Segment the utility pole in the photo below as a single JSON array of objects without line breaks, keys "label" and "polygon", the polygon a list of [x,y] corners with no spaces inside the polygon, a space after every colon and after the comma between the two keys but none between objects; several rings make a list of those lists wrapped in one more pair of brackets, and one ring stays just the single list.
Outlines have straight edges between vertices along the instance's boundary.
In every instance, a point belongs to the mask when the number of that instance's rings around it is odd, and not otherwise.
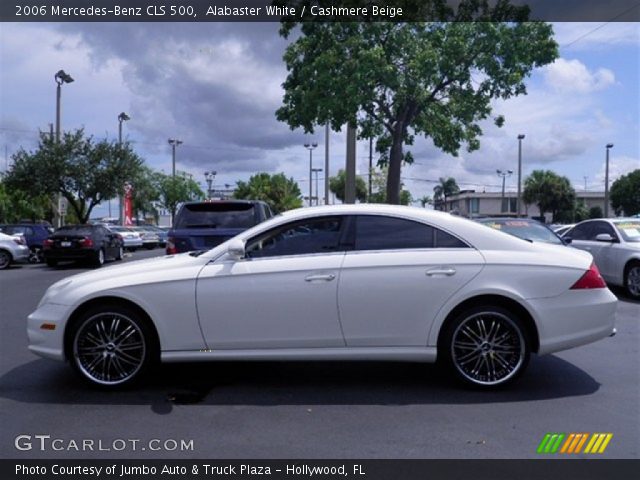
[{"label": "utility pole", "polygon": [[508,170],[504,171],[499,169],[497,170],[496,171],[498,176],[502,177],[502,181],[501,202],[501,211],[504,212],[510,212],[511,210],[509,207],[505,208],[505,183],[506,177],[511,175],[513,172],[512,170]]},{"label": "utility pole", "polygon": [[373,137],[369,137],[369,162],[368,189],[368,193],[367,202],[371,202],[370,201],[372,194],[372,181],[373,169],[372,162],[373,154],[372,150],[373,146]]},{"label": "utility pole", "polygon": [[[56,144],[60,144],[61,126],[61,85],[64,83],[71,83],[75,80],[63,70],[59,70],[54,76],[54,79],[57,85],[56,90],[56,125],[55,138]],[[55,216],[55,223],[58,228],[62,226],[63,222],[63,218],[61,211],[62,196],[58,193],[56,196]]]},{"label": "utility pole", "polygon": [[604,218],[609,218],[609,152],[611,148],[615,145],[609,142],[606,146],[606,155],[605,178],[605,196],[604,203],[605,201],[604,208]]},{"label": "utility pole", "polygon": [[517,217],[521,217],[521,194],[522,172],[522,141],[525,137],[524,133],[517,136],[518,142],[518,174],[517,197]]},{"label": "utility pole", "polygon": [[176,168],[176,147],[182,144],[184,142],[178,139],[170,139],[172,138],[168,139],[168,143],[172,146],[172,178],[175,178]]},{"label": "utility pole", "polygon": [[324,183],[325,195],[325,205],[329,205],[329,155],[330,133],[330,127],[328,121],[325,127],[325,179]]},{"label": "utility pole", "polygon": [[311,143],[304,143],[304,147],[309,150],[309,206],[313,206],[313,189],[312,178],[313,172],[312,155],[312,151],[319,145],[315,142]]},{"label": "utility pole", "polygon": [[346,152],[346,161],[345,200],[346,204],[356,204],[356,126],[351,124],[347,125]]}]

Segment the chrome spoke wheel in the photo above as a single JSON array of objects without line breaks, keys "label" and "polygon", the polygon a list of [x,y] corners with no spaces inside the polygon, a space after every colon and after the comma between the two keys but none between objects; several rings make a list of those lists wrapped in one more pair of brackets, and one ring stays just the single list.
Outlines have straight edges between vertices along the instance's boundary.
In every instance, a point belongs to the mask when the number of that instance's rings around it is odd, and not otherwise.
[{"label": "chrome spoke wheel", "polygon": [[0,250],[0,269],[2,269],[6,268],[10,265],[11,261],[11,257],[9,253],[4,251],[5,250]]},{"label": "chrome spoke wheel", "polygon": [[147,357],[147,346],[144,334],[138,323],[124,314],[116,312],[103,312],[90,317],[83,322],[77,330],[73,342],[73,352],[74,360],[80,372],[90,380],[101,385],[110,386],[116,385],[126,382],[137,374],[143,366]]},{"label": "chrome spoke wheel", "polygon": [[525,339],[519,326],[506,315],[497,311],[480,311],[472,314],[464,318],[454,331],[451,340],[450,354],[453,365],[463,378],[472,383],[487,386],[496,385],[506,382],[518,372],[525,362],[526,348]]},{"label": "chrome spoke wheel", "polygon": [[632,296],[636,297],[640,297],[640,265],[632,265],[629,269],[627,275],[626,282],[626,286],[628,291]]}]

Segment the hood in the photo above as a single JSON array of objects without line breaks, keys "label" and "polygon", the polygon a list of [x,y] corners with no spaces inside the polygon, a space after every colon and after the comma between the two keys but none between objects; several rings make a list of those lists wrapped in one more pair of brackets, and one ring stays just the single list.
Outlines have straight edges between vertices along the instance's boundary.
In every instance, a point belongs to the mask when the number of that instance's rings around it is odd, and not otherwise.
[{"label": "hood", "polygon": [[71,305],[77,302],[79,298],[87,297],[98,292],[106,294],[128,286],[175,280],[195,280],[198,272],[210,259],[203,256],[193,256],[187,253],[153,258],[104,267],[96,270],[67,277],[51,285],[39,304],[50,303],[65,305]]}]

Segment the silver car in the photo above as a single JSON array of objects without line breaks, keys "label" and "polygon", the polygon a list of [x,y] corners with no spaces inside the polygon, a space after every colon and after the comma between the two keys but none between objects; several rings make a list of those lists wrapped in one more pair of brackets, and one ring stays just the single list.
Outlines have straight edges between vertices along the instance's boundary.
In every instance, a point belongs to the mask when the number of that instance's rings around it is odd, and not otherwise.
[{"label": "silver car", "polygon": [[107,227],[110,231],[118,234],[122,237],[123,241],[123,245],[126,250],[133,251],[143,246],[143,241],[141,235],[137,232],[127,227],[109,225]]},{"label": "silver car", "polygon": [[602,276],[608,283],[624,287],[632,298],[640,300],[640,218],[616,218],[614,219],[596,219],[583,221],[564,234],[563,238],[572,238],[571,246],[590,252],[593,256]]},{"label": "silver car", "polygon": [[7,268],[14,262],[24,262],[28,261],[30,252],[29,248],[23,238],[0,233],[0,270]]}]

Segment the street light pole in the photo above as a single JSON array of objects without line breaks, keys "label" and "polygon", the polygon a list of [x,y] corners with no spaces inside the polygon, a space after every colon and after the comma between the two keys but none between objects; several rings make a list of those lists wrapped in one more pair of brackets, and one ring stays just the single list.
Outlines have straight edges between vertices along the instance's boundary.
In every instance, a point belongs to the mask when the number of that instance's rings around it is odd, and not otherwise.
[{"label": "street light pole", "polygon": [[496,171],[498,175],[498,176],[502,177],[502,181],[501,204],[501,212],[506,212],[504,211],[510,212],[511,208],[505,208],[504,202],[505,200],[505,183],[506,177],[510,176],[513,172],[512,170],[508,170],[504,171],[499,169]]},{"label": "street light pole", "polygon": [[321,172],[324,170],[321,168],[313,168],[312,171],[316,174],[315,177],[316,200],[316,206],[320,205],[319,204],[319,195],[318,176],[319,172]]},{"label": "street light pole", "polygon": [[212,185],[216,175],[217,175],[217,171],[207,171],[205,172],[204,173],[205,177],[208,187],[208,199],[211,200],[212,198]]},{"label": "street light pole", "polygon": [[517,197],[517,217],[521,217],[521,193],[522,171],[522,141],[525,137],[524,133],[517,136],[518,142],[518,174]]},{"label": "street light pole", "polygon": [[[130,120],[130,118],[125,112],[121,112],[117,117],[118,121],[118,143],[120,148],[122,145],[122,132],[123,122]],[[123,196],[119,194],[119,219],[118,223],[121,225],[124,225],[124,211]],[[109,199],[109,217],[111,217],[111,199]]]},{"label": "street light pole", "polygon": [[319,145],[314,142],[310,144],[305,142],[304,147],[309,150],[309,206],[312,206],[312,201],[313,197],[312,192],[313,188],[312,181],[313,166],[312,161],[312,151]]},{"label": "street light pole", "polygon": [[604,208],[604,218],[609,218],[609,155],[610,149],[614,146],[611,142],[606,145],[606,155],[605,178],[605,196],[604,203],[605,201]]},{"label": "street light pole", "polygon": [[178,139],[170,139],[172,138],[168,139],[168,143],[172,146],[172,178],[175,178],[176,168],[176,147],[182,144],[184,142]]},{"label": "street light pole", "polygon": [[325,179],[324,183],[325,199],[325,205],[329,205],[329,154],[330,130],[329,123],[327,123],[325,127]]},{"label": "street light pole", "polygon": [[[71,83],[75,80],[63,70],[60,70],[54,75],[54,79],[57,85],[56,90],[56,127],[55,136],[56,144],[59,144],[61,133],[61,85],[64,83]],[[62,216],[60,213],[61,196],[59,193],[56,197],[56,206],[55,210],[56,214],[56,227],[62,227]]]}]

